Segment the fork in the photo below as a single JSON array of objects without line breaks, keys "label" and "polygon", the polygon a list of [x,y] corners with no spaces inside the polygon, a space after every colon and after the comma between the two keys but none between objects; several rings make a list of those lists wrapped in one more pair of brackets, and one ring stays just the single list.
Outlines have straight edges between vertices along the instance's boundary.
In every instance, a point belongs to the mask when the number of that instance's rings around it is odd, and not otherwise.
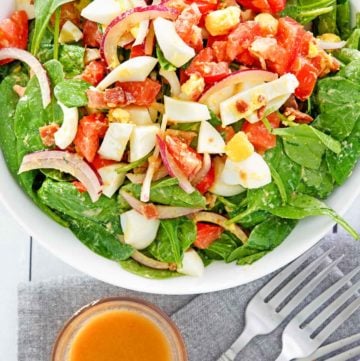
[{"label": "fork", "polygon": [[[289,302],[285,306],[280,309],[279,308],[284,302],[298,287],[303,282],[325,262],[333,249],[332,248],[327,251],[304,267],[303,264],[307,261],[310,254],[306,253],[286,267],[266,284],[252,299],[247,306],[245,314],[245,327],[240,336],[217,361],[233,361],[238,353],[250,342],[252,338],[258,335],[268,334],[277,328],[282,322],[286,318],[293,312],[295,308],[301,304],[304,300],[327,276],[330,272],[342,259],[344,255],[340,256],[334,260],[330,259],[330,263],[314,277],[301,289],[299,289]],[[350,280],[360,269],[360,267],[351,272],[351,276],[345,276],[343,279],[344,284]],[[303,265],[303,267],[291,280],[284,285],[284,282],[288,280],[289,276]]]},{"label": "fork", "polygon": [[[354,343],[358,343],[360,340],[360,332],[359,334],[355,334],[345,338],[339,340],[327,345],[320,348],[315,352],[309,356],[305,358],[298,359],[295,361],[313,361],[321,357],[323,357],[331,353],[339,351],[344,348]],[[355,345],[350,348],[339,353],[326,360],[329,361],[342,361],[347,360],[352,357],[360,356],[360,345]]]}]

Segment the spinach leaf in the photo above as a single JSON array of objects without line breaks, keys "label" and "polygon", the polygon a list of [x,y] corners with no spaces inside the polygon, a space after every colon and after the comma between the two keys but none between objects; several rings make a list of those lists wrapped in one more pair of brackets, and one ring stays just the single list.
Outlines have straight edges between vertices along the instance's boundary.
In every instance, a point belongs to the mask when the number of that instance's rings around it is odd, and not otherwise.
[{"label": "spinach leaf", "polygon": [[184,217],[167,220],[161,220],[159,230],[156,239],[147,249],[154,258],[164,262],[175,263],[179,266],[181,263],[184,251],[189,248],[196,238],[196,227],[194,222]]},{"label": "spinach leaf", "polygon": [[341,49],[334,51],[333,54],[339,61],[345,64],[348,64],[356,60],[360,60],[360,51],[356,49],[346,48],[345,47]]},{"label": "spinach leaf", "polygon": [[203,250],[203,252],[209,259],[218,260],[226,260],[229,256],[235,249],[239,247],[239,243],[237,238],[232,235],[232,234],[227,232],[223,232],[219,239],[212,243],[207,249]]},{"label": "spinach leaf", "polygon": [[65,80],[57,84],[54,90],[55,98],[66,106],[71,108],[72,107],[80,107],[88,105],[88,99],[86,95],[86,92],[90,86],[90,84],[80,79],[68,79],[70,80]]},{"label": "spinach leaf", "polygon": [[120,261],[128,259],[133,254],[133,249],[131,246],[121,243],[117,236],[111,232],[103,225],[88,219],[75,219],[69,216],[63,215],[64,219],[68,222],[70,229],[81,242],[94,252],[106,258],[116,261]]},{"label": "spinach leaf", "polygon": [[332,209],[328,207],[325,203],[315,198],[308,195],[298,193],[293,195],[293,196],[289,201],[287,205],[278,207],[268,211],[272,213],[272,214],[282,218],[291,219],[300,219],[311,216],[321,215],[325,215],[330,217],[336,222],[342,226],[350,235],[356,239],[360,239],[359,235],[349,224]]},{"label": "spinach leaf", "polygon": [[[197,191],[192,192],[194,193],[189,194],[184,191],[179,187],[177,179],[173,178],[166,178],[166,179],[155,182],[152,184],[150,194],[150,201],[156,203],[173,206],[185,207],[200,208],[205,208],[206,203],[204,197]],[[142,185],[129,183],[120,188],[129,193],[139,199]],[[127,202],[119,194],[119,201],[121,209],[129,209]]]},{"label": "spinach leaf", "polygon": [[290,233],[296,225],[296,221],[292,220],[284,219],[277,217],[271,216],[263,222],[257,225],[250,234],[247,242],[233,251],[227,259],[228,263],[237,260],[237,264],[250,264],[262,257],[281,243]]},{"label": "spinach leaf", "polygon": [[15,73],[8,76],[0,83],[0,107],[2,114],[0,125],[0,145],[4,158],[9,169],[13,176],[17,177],[19,165],[17,154],[14,150],[17,141],[14,129],[14,120],[15,112],[19,97],[13,89],[13,85],[17,84],[22,86],[26,85],[28,79],[26,75],[20,72],[21,73]]},{"label": "spinach leaf", "polygon": [[215,127],[217,126],[221,126],[222,124],[222,123],[219,117],[210,109],[209,108],[210,118],[208,121],[211,125]]},{"label": "spinach leaf", "polygon": [[33,34],[32,33],[31,50],[32,54],[37,55],[39,50],[41,41],[44,34],[45,33],[51,17],[58,7],[64,4],[73,1],[71,0],[36,0],[35,5],[35,26]]},{"label": "spinach leaf", "polygon": [[165,57],[162,51],[158,45],[156,45],[156,55],[159,62],[160,68],[167,71],[176,71],[176,66],[170,63]]},{"label": "spinach leaf", "polygon": [[342,39],[347,39],[351,33],[351,5],[349,0],[343,0],[337,2],[337,18],[336,16],[337,26]]},{"label": "spinach leaf", "polygon": [[53,88],[64,80],[64,73],[62,64],[59,61],[55,60],[50,60],[44,64],[44,66],[50,79],[51,85],[52,89]]},{"label": "spinach leaf", "polygon": [[331,175],[335,181],[338,185],[342,185],[351,174],[360,156],[360,116],[353,130],[349,137],[348,137],[342,141],[342,152],[338,155],[328,152],[326,154],[326,161]]},{"label": "spinach leaf", "polygon": [[287,156],[295,162],[299,164],[312,169],[316,169],[320,166],[325,149],[327,148],[336,153],[340,153],[341,149],[340,143],[329,136],[310,126],[304,124],[296,127],[284,128],[279,128],[274,130],[273,133],[282,137],[284,142],[284,149]]},{"label": "spinach leaf", "polygon": [[317,30],[319,34],[330,33],[338,33],[337,24],[337,12],[336,1],[334,0],[332,5],[334,5],[332,10],[331,11],[319,16],[317,20]]},{"label": "spinach leaf", "polygon": [[82,73],[85,65],[84,62],[85,48],[77,45],[61,45],[59,52],[59,60],[63,66],[65,72],[67,77],[73,77]]},{"label": "spinach leaf", "polygon": [[351,34],[347,40],[345,47],[346,48],[354,49],[359,50],[360,42],[360,29],[355,29]]},{"label": "spinach leaf", "polygon": [[132,259],[127,259],[129,260],[121,261],[119,262],[123,269],[134,274],[147,278],[154,279],[163,279],[177,277],[183,276],[181,274],[173,271],[167,270],[161,270],[150,268],[139,263]]}]

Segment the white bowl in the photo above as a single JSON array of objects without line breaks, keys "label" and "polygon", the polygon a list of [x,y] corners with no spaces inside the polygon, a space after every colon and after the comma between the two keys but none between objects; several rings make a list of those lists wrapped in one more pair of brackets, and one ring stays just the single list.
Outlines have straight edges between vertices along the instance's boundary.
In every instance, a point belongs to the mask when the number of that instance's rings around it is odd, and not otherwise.
[{"label": "white bowl", "polygon": [[[163,294],[187,294],[211,292],[229,288],[244,284],[262,277],[278,269],[295,259],[314,245],[332,228],[335,222],[325,217],[314,217],[302,220],[287,239],[277,248],[251,266],[239,266],[217,262],[207,267],[204,276],[200,278],[184,277],[162,280],[150,280],[132,274],[124,270],[116,263],[97,255],[84,246],[69,230],[59,225],[42,213],[23,192],[11,176],[0,151],[0,199],[23,227],[27,231],[49,251],[62,260],[77,269],[95,278],[111,284],[139,291]],[[358,164],[351,177],[344,185],[333,193],[327,202],[332,207],[340,214],[344,214],[360,193],[360,164]]]}]

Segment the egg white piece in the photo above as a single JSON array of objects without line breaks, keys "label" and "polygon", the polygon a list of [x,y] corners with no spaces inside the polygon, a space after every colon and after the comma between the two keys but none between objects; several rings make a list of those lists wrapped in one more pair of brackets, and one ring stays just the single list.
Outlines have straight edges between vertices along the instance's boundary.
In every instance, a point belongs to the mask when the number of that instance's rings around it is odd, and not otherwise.
[{"label": "egg white piece", "polygon": [[203,275],[204,271],[204,265],[202,260],[198,254],[194,249],[188,249],[184,254],[181,267],[178,267],[177,270],[180,273],[190,276],[196,277],[200,277]]},{"label": "egg white piece", "polygon": [[122,10],[121,5],[118,1],[114,0],[94,0],[87,5],[81,12],[81,16],[89,20],[102,24],[107,25],[120,14]]},{"label": "egg white piece", "polygon": [[121,226],[124,233],[124,239],[125,243],[130,245],[139,250],[143,249],[147,247],[155,240],[160,223],[160,221],[155,219],[150,220],[136,211],[134,210],[130,210],[121,214],[120,217]]},{"label": "egg white piece", "polygon": [[224,168],[221,176],[221,180],[226,184],[233,185],[240,185],[245,188],[249,189],[253,189],[261,187],[271,182],[271,173],[269,167],[265,161],[262,156],[255,152],[250,156],[242,161],[234,162],[229,159],[226,160]]},{"label": "egg white piece", "polygon": [[109,126],[98,152],[103,158],[118,161],[122,159],[123,155],[132,132],[135,126],[134,124],[122,123],[111,123]]},{"label": "egg white piece", "polygon": [[101,90],[105,89],[117,81],[121,82],[142,81],[146,79],[157,63],[158,61],[156,58],[148,56],[138,56],[140,57],[131,58],[124,62],[119,65],[113,70],[97,85],[97,89]]},{"label": "egg white piece", "polygon": [[148,154],[155,146],[156,142],[156,136],[159,131],[159,126],[154,124],[155,125],[148,125],[136,126],[133,131],[130,138],[130,157],[129,161],[132,162],[136,161],[142,158]]},{"label": "egg white piece", "polygon": [[202,121],[200,126],[198,139],[197,152],[199,153],[220,154],[225,153],[225,142],[219,132],[207,121]]},{"label": "egg white piece", "polygon": [[165,113],[170,121],[180,122],[184,123],[193,122],[197,122],[210,119],[211,117],[207,106],[196,102],[179,100],[165,96],[164,97]]},{"label": "egg white piece", "polygon": [[97,170],[101,178],[102,182],[102,193],[106,196],[110,198],[111,198],[123,183],[125,179],[125,173],[119,173],[118,170],[122,165],[123,164],[113,164],[111,165],[105,166]]},{"label": "egg white piece", "polygon": [[71,21],[67,20],[62,27],[60,32],[59,39],[58,39],[61,44],[68,43],[77,42],[83,38],[83,34],[81,30],[73,23]]},{"label": "egg white piece", "polygon": [[153,124],[153,123],[151,119],[149,111],[147,107],[139,106],[128,106],[123,110],[126,110],[130,115],[130,123],[132,123],[138,125],[149,125]]},{"label": "egg white piece", "polygon": [[65,149],[71,144],[75,137],[77,132],[78,126],[78,110],[76,107],[70,108],[66,107],[65,105],[58,101],[58,104],[62,110],[63,114],[63,121],[61,126],[54,135],[55,143],[60,149]]},{"label": "egg white piece", "polygon": [[153,21],[155,35],[160,48],[163,53],[165,58],[172,64],[177,67],[180,67],[186,63],[196,55],[194,49],[187,45],[180,37],[176,32],[174,22],[160,17]]}]

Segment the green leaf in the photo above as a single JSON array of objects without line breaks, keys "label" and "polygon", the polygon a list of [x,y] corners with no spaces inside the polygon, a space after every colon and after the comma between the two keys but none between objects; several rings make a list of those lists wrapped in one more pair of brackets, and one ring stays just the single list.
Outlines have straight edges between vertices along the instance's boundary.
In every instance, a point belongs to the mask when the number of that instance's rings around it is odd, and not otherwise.
[{"label": "green leaf", "polygon": [[229,256],[239,245],[238,239],[231,234],[227,232],[223,232],[219,239],[213,242],[208,248],[203,251],[209,259],[218,260],[226,260]]},{"label": "green leaf", "polygon": [[127,259],[129,260],[121,261],[119,262],[123,269],[136,275],[151,279],[164,279],[178,277],[182,276],[181,274],[173,271],[165,270],[161,270],[150,268],[146,266],[140,264],[134,260],[132,259]]},{"label": "green leaf", "polygon": [[81,74],[84,69],[85,64],[84,62],[85,48],[77,45],[65,45],[60,46],[59,56],[59,60],[62,64],[67,77],[73,77],[77,75]]},{"label": "green leaf", "polygon": [[56,10],[60,6],[67,3],[71,2],[73,0],[36,0],[35,5],[35,28],[32,36],[31,49],[31,54],[37,55],[39,50],[41,41],[43,36],[46,31],[49,22],[52,15]]},{"label": "green leaf", "polygon": [[74,107],[80,107],[88,105],[88,99],[86,93],[90,86],[90,84],[80,79],[68,79],[70,80],[65,80],[57,84],[54,90],[55,97],[63,104],[69,108]]},{"label": "green leaf", "polygon": [[337,18],[336,16],[338,30],[342,39],[346,39],[350,36],[351,32],[351,5],[349,0],[345,0],[341,1],[338,1],[337,8]]},{"label": "green leaf", "polygon": [[209,112],[211,117],[210,118],[208,121],[211,125],[215,127],[217,126],[221,126],[222,124],[222,123],[219,117],[209,108]]},{"label": "green leaf", "polygon": [[51,86],[53,88],[64,80],[64,73],[62,64],[58,61],[56,60],[50,60],[44,64],[44,66],[46,70],[50,80]]},{"label": "green leaf", "polygon": [[165,57],[163,53],[158,45],[156,45],[156,52],[157,58],[159,62],[161,69],[168,71],[176,71],[176,66],[170,63]]}]

